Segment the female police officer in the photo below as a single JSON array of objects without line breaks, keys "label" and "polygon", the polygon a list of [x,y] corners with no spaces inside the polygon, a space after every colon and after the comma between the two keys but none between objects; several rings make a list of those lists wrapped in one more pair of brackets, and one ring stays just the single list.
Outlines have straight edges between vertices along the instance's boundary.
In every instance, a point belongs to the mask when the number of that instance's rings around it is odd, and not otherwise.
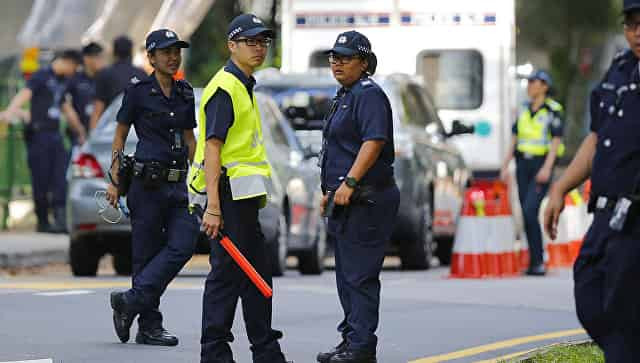
[{"label": "female police officer", "polygon": [[637,124],[640,113],[640,0],[624,0],[624,34],[630,48],[618,54],[603,79],[592,92],[590,108],[591,114],[591,132],[585,139],[573,160],[562,177],[552,186],[548,205],[545,214],[545,228],[552,238],[556,237],[558,218],[564,206],[564,195],[591,176],[592,190],[589,206],[595,216],[574,266],[575,298],[578,318],[588,333],[603,350],[606,362],[640,362],[640,294],[637,287],[640,276],[640,225],[639,221],[640,199],[640,129]]},{"label": "female police officer", "polygon": [[399,191],[395,183],[393,173],[394,151],[392,113],[388,98],[382,90],[369,76],[374,73],[377,61],[368,38],[355,31],[349,31],[339,35],[333,48],[328,52],[330,65],[335,79],[342,85],[327,116],[323,134],[324,141],[321,163],[321,179],[324,196],[322,203],[322,209],[328,217],[329,238],[335,248],[337,290],[344,313],[344,318],[337,328],[342,336],[342,342],[330,352],[320,353],[317,358],[320,363],[376,362],[376,352],[377,338],[375,334],[379,318],[380,274],[385,254],[385,245],[392,233],[399,203]]},{"label": "female police officer", "polygon": [[117,334],[122,342],[128,341],[130,325],[137,314],[139,327],[135,343],[170,346],[178,344],[178,339],[162,327],[162,315],[158,309],[160,297],[167,286],[193,254],[198,233],[197,221],[188,211],[188,205],[186,184],[187,159],[192,160],[195,147],[195,140],[192,128],[196,127],[193,89],[187,82],[173,80],[172,76],[177,72],[181,62],[181,49],[190,45],[180,40],[172,30],[162,29],[151,32],[146,39],[146,44],[149,60],[155,71],[147,78],[140,80],[134,77],[130,86],[126,90],[117,118],[118,123],[113,144],[114,164],[111,171],[114,180],[108,189],[108,199],[115,206],[118,200],[117,177],[118,164],[116,155],[122,152],[131,125],[133,124],[139,139],[136,150],[132,179],[127,202],[131,212],[133,273],[132,288],[124,292],[112,292],[111,297],[114,326]]}]

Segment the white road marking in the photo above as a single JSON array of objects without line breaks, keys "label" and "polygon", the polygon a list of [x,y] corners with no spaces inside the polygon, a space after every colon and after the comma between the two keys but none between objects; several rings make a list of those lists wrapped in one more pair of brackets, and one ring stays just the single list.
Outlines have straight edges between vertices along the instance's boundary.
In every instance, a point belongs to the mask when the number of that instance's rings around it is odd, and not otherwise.
[{"label": "white road marking", "polygon": [[[82,295],[90,294],[94,293],[94,291],[88,290],[69,290],[69,291],[47,292],[43,292],[34,294],[34,295],[41,296],[61,296]],[[33,361],[36,362],[41,363],[38,361]]]},{"label": "white road marking", "polygon": [[12,361],[0,362],[1,363],[53,363],[53,360],[51,359],[39,359],[41,360],[37,360],[19,361]]}]

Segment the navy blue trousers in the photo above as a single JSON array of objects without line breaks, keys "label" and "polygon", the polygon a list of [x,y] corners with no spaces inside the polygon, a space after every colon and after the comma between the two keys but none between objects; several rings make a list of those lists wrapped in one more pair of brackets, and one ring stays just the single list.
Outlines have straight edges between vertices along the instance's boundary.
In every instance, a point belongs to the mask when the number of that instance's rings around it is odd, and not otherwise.
[{"label": "navy blue trousers", "polygon": [[27,159],[31,174],[32,191],[36,216],[39,224],[48,224],[48,214],[49,208],[64,208],[66,203],[66,197],[67,183],[65,175],[66,174],[68,159],[61,135],[58,130],[34,132],[26,141],[27,151]]},{"label": "navy blue trousers", "polygon": [[613,232],[608,225],[611,214],[598,212],[590,229],[587,234],[580,254],[574,266],[574,289],[577,315],[581,323],[588,333],[604,352],[606,363],[625,363],[640,362],[640,299],[640,292],[637,285],[640,280],[640,221],[636,220],[630,230],[623,233]]},{"label": "navy blue trousers", "polygon": [[375,353],[377,345],[377,338],[375,334],[379,321],[380,293],[381,288],[380,277],[387,244],[395,226],[400,197],[398,188],[394,186],[377,192],[369,198],[373,203],[355,204],[346,209],[338,208],[334,216],[328,220],[328,239],[335,247],[335,266],[337,290],[344,316],[337,329],[351,349]]},{"label": "navy blue trousers", "polygon": [[[210,260],[211,270],[206,279],[203,300],[202,333],[201,342],[201,363],[232,363],[233,357],[229,344],[235,339],[231,332],[238,300],[241,301],[244,321],[251,348],[254,363],[285,363],[278,340],[282,337],[282,333],[272,328],[272,300],[265,298],[233,260],[217,239],[210,239],[211,247]],[[271,287],[272,283],[271,268],[267,246],[258,220],[259,206],[259,198],[232,201],[229,189],[221,191],[220,200],[224,224],[224,232]]]},{"label": "navy blue trousers", "polygon": [[519,198],[522,210],[525,231],[529,247],[530,259],[530,267],[538,266],[543,264],[543,243],[541,227],[539,221],[538,216],[541,203],[549,189],[550,183],[540,184],[535,181],[535,177],[544,164],[545,157],[538,157],[531,159],[527,159],[518,157],[516,161],[516,176],[518,187]]},{"label": "navy blue trousers", "polygon": [[131,212],[132,234],[132,288],[126,292],[127,299],[135,304],[140,313],[138,321],[140,328],[144,331],[162,326],[162,315],[159,310],[160,299],[166,288],[192,256],[195,251],[199,230],[196,218],[189,213],[186,186],[184,182],[174,183],[166,183],[156,189],[145,189],[140,178],[133,178],[127,198],[127,204]]}]

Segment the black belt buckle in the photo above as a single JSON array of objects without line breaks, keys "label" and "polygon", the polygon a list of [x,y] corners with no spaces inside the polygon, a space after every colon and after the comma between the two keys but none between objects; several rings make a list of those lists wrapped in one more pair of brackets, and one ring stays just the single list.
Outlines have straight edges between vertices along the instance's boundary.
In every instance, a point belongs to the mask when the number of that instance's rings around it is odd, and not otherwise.
[{"label": "black belt buckle", "polygon": [[168,169],[167,177],[167,181],[170,182],[176,182],[180,181],[181,177],[183,174],[183,170],[179,169],[170,169],[172,168]]}]

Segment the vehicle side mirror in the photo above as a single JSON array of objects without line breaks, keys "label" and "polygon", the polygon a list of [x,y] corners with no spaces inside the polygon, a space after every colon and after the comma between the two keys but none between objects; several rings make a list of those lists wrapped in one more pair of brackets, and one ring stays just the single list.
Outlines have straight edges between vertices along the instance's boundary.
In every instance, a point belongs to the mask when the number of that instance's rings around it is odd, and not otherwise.
[{"label": "vehicle side mirror", "polygon": [[466,125],[462,123],[462,122],[458,120],[454,120],[452,124],[452,126],[451,131],[445,136],[449,137],[466,134],[473,134],[475,131],[475,127],[472,125]]}]

